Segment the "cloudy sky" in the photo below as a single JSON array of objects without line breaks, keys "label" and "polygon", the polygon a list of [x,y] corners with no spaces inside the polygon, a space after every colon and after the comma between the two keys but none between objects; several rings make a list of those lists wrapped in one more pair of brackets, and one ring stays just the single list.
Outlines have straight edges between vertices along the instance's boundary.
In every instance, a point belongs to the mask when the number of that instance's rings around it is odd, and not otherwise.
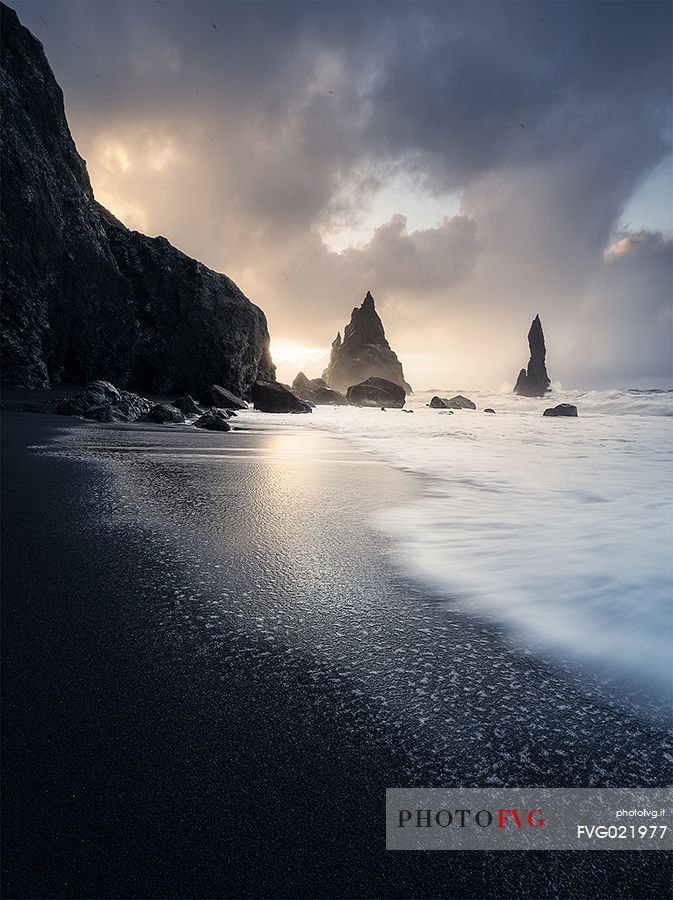
[{"label": "cloudy sky", "polygon": [[176,246],[230,276],[267,314],[281,379],[292,378],[300,365],[310,375],[320,374],[328,346],[370,289],[409,381],[417,388],[503,387],[527,360],[526,332],[538,311],[546,331],[550,377],[568,387],[671,386],[671,5],[667,2],[284,3],[164,2],[15,2],[20,18],[42,42],[64,94],[70,126],[99,200],[132,228],[168,237]]}]

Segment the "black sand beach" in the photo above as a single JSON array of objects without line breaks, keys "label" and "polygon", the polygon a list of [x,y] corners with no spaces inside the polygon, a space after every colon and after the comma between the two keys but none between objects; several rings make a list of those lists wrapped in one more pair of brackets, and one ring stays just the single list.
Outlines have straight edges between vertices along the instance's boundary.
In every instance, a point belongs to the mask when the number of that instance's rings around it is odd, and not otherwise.
[{"label": "black sand beach", "polygon": [[20,412],[4,412],[3,417],[3,575],[4,897],[667,897],[670,862],[658,853],[513,854],[390,853],[384,850],[384,788],[408,785],[654,786],[666,782],[665,735],[619,705],[512,648],[498,631],[460,615],[396,571],[393,548],[367,524],[373,511],[413,496],[414,482],[333,438],[305,433],[197,434],[185,427],[103,426]]}]

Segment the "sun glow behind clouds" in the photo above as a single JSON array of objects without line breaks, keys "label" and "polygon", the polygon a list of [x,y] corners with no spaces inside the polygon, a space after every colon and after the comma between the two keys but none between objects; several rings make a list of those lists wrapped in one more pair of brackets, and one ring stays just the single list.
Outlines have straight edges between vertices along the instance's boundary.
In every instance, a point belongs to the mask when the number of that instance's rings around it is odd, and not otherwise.
[{"label": "sun glow behind clouds", "polygon": [[313,348],[300,345],[290,340],[272,338],[270,349],[273,361],[277,368],[276,376],[279,382],[291,383],[299,371],[303,371],[309,378],[319,376],[327,364],[329,352],[327,348]]},{"label": "sun glow behind clouds", "polygon": [[320,361],[328,352],[326,348],[311,348],[300,345],[290,340],[280,339],[279,340],[273,339],[271,345],[271,353],[273,361],[278,365],[289,363],[293,364],[301,368],[309,364]]},{"label": "sun glow behind clouds", "polygon": [[151,124],[131,122],[116,122],[108,128],[83,135],[82,144],[86,149],[87,163],[96,198],[129,228],[156,234],[159,229],[152,215],[157,206],[157,198],[175,196],[189,159],[183,143],[164,123]]},{"label": "sun glow behind clouds", "polygon": [[340,253],[348,248],[363,246],[369,242],[378,228],[391,220],[394,215],[400,214],[406,216],[408,231],[433,229],[446,218],[458,214],[460,206],[460,197],[454,193],[434,194],[400,173],[382,180],[378,187],[369,193],[362,191],[360,185],[345,187],[342,196],[338,196],[333,202],[328,221],[321,226],[320,231],[323,242],[332,252]]}]

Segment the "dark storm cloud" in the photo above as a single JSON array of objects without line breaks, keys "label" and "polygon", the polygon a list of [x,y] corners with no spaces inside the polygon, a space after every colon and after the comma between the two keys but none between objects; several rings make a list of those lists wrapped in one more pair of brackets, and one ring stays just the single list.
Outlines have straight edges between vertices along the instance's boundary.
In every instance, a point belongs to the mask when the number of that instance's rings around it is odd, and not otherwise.
[{"label": "dark storm cloud", "polygon": [[[434,366],[441,366],[441,352],[469,360],[475,343],[483,345],[483,321],[499,334],[490,357],[493,384],[511,376],[521,362],[519,341],[530,317],[539,310],[561,349],[579,346],[588,321],[609,315],[614,298],[637,319],[644,303],[660,304],[662,268],[645,249],[629,257],[629,276],[608,252],[621,211],[642,178],[670,149],[671,6],[666,3],[310,3],[17,3],[20,18],[41,38],[64,91],[72,128],[101,198],[133,226],[166,234],[175,244],[231,275],[268,312],[272,333],[311,345],[326,345],[365,290],[374,290],[398,352],[438,345]],[[400,172],[421,192],[461,196],[461,215],[412,231],[400,215],[382,223],[363,245],[336,254],[325,243],[334,228],[357,224],[375,194]],[[631,378],[634,371],[611,327],[612,349],[601,350],[602,369],[556,360],[574,379]],[[665,377],[670,352],[643,314],[640,340],[652,343],[647,376]],[[444,324],[454,343],[446,349],[436,343]]]},{"label": "dark storm cloud", "polygon": [[437,178],[458,186],[490,169],[573,152],[607,128],[621,133],[635,131],[645,152],[662,153],[663,147],[661,129],[670,116],[665,103],[669,83],[670,37],[670,10],[663,4],[593,3],[574,4],[474,3],[453,16],[454,7],[440,6],[437,23],[428,10],[427,27],[410,34],[398,31],[383,74],[372,95],[373,113],[368,128],[390,152],[427,153]]},{"label": "dark storm cloud", "polygon": [[[272,128],[292,113],[298,95],[313,75],[321,56],[332,54],[343,64],[336,81],[313,100],[302,123],[311,137],[344,159],[361,153],[419,158],[427,153],[439,172],[459,186],[490,168],[548,153],[564,153],[608,124],[640,132],[641,142],[651,139],[661,153],[661,124],[671,116],[666,104],[670,79],[670,5],[663,3],[453,3],[421,4],[98,2],[71,4],[53,2],[18,4],[19,11],[38,25],[62,80],[67,82],[70,101],[91,103],[108,110],[146,112],[149,99],[158,111],[184,113],[175,101],[186,101],[223,119],[228,114],[264,117]],[[341,131],[343,116],[360,137],[355,147],[351,140],[328,141],[324,131]],[[83,78],[82,60],[108,76],[97,85]],[[48,28],[39,21],[40,11],[50,12]]]}]

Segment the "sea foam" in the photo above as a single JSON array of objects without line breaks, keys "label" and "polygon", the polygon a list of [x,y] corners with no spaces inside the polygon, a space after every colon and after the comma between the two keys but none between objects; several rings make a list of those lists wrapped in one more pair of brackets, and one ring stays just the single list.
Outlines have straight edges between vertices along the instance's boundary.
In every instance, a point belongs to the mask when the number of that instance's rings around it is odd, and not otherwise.
[{"label": "sea foam", "polygon": [[[307,427],[331,430],[419,479],[419,500],[387,510],[377,524],[397,542],[398,558],[407,572],[427,583],[465,611],[510,626],[533,651],[585,660],[602,671],[643,679],[656,690],[669,690],[673,657],[671,599],[673,564],[673,391],[555,391],[541,400],[455,388],[413,394],[407,404],[414,416],[395,410],[319,407],[309,416],[266,416],[251,411],[240,418],[258,427]],[[439,411],[426,407],[433,393],[447,398],[459,392],[475,400],[478,410]],[[543,408],[561,402],[574,402],[580,411],[577,419],[543,418]],[[487,406],[496,410],[496,416],[482,413]]]}]

